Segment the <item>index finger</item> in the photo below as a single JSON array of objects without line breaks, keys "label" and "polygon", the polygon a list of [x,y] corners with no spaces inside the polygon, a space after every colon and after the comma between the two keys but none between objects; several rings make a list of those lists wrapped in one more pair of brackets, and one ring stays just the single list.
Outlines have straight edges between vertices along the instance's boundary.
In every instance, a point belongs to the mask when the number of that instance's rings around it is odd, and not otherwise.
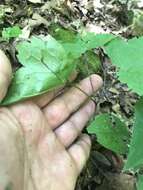
[{"label": "index finger", "polygon": [[89,77],[83,80],[77,85],[76,86],[71,88],[66,92],[58,97],[46,106],[43,110],[44,113],[48,121],[48,122],[52,129],[54,129],[64,122],[67,118],[81,106],[88,98],[90,96],[99,89],[102,85],[102,80],[100,76],[94,74]]}]

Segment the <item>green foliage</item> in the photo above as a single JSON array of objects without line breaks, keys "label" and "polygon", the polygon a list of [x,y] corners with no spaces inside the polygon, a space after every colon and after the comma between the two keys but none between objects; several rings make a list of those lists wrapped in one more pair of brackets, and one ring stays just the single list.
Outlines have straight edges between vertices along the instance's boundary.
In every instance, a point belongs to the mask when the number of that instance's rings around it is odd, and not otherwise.
[{"label": "green foliage", "polygon": [[[121,82],[126,83],[130,89],[131,89],[139,95],[142,96],[143,94],[143,56],[142,52],[143,46],[143,37],[139,37],[141,38],[134,38],[130,40],[126,41],[120,38],[117,38],[109,43],[105,46],[105,49],[108,55],[111,59],[112,63],[118,67],[118,73],[117,73]],[[126,164],[125,165],[124,170],[131,170],[135,172],[138,172],[143,165],[143,150],[141,146],[143,145],[143,97],[141,97],[139,101],[137,103],[135,107],[135,119],[133,128],[133,132],[131,140],[129,152]],[[140,176],[138,184],[138,188],[139,190],[143,189],[143,176]]]},{"label": "green foliage", "polygon": [[13,26],[13,27],[4,28],[2,32],[2,38],[5,39],[9,40],[11,38],[17,37],[22,33],[21,29],[17,26]]},{"label": "green foliage", "polygon": [[105,147],[115,152],[122,154],[124,154],[128,152],[128,145],[130,137],[130,134],[127,128],[123,122],[117,117],[113,115],[110,116],[109,114],[103,114],[96,116],[94,120],[90,125],[88,128],[88,132],[96,134],[98,142]]},{"label": "green foliage", "polygon": [[82,76],[86,76],[92,73],[97,73],[99,70],[101,66],[101,62],[99,56],[92,51],[90,50],[97,47],[101,47],[108,42],[117,37],[110,34],[95,35],[94,33],[87,33],[77,34],[74,32],[70,30],[61,28],[59,25],[52,25],[50,29],[52,35],[63,45],[67,53],[69,54],[68,57],[70,57],[73,59],[77,59],[76,62],[78,69],[78,70]]},{"label": "green foliage", "polygon": [[[133,39],[126,41],[123,39],[110,34],[104,34],[96,35],[92,33],[74,34],[76,33],[60,28],[56,28],[53,34],[56,40],[50,37],[46,38],[37,38],[33,37],[30,42],[22,42],[18,47],[18,59],[24,67],[17,71],[13,80],[12,86],[11,86],[7,96],[3,103],[6,105],[20,100],[46,92],[66,82],[68,77],[76,67],[81,68],[81,73],[86,76],[87,72],[92,73],[92,71],[97,72],[101,65],[99,57],[91,50],[98,47],[102,47],[110,58],[113,64],[117,66],[118,70],[117,73],[121,82],[125,83],[135,92],[142,96],[143,94],[143,69],[143,56],[142,52],[143,46],[143,37]],[[105,147],[117,153],[126,154],[128,151],[130,139],[130,134],[124,122],[122,122],[117,116],[107,114],[103,114],[96,117],[89,127],[87,132],[96,134],[98,142]],[[128,158],[124,170],[129,170],[138,171],[143,164],[143,152],[140,146],[143,142],[142,138],[143,130],[143,99],[142,97],[135,107],[135,120],[133,133]],[[138,190],[142,189],[143,179],[141,175],[138,184]]]},{"label": "green foliage", "polygon": [[21,42],[17,47],[18,53],[18,58],[23,67],[16,71],[10,87],[6,97],[2,103],[2,105],[8,105],[15,102],[44,93],[56,87],[66,83],[70,75],[76,67],[76,60],[80,58],[80,56],[88,50],[93,48],[93,43],[95,43],[95,48],[102,46],[112,40],[115,36],[109,34],[97,35],[88,33],[82,36],[76,35],[77,41],[69,42],[66,43],[62,41],[57,41],[50,36],[46,37],[33,37],[28,41]]},{"label": "green foliage", "polygon": [[86,77],[91,74],[96,73],[100,70],[101,66],[101,62],[99,56],[92,51],[87,51],[85,54],[78,59],[76,65],[77,63],[77,68],[80,74],[84,77]]},{"label": "green foliage", "polygon": [[134,38],[128,41],[126,41],[120,38],[115,38],[117,39],[113,40],[105,46],[105,49],[108,55],[111,59],[112,63],[118,67],[119,69],[118,73],[117,73],[121,82],[126,83],[131,90],[132,88],[132,90],[140,95],[143,95],[143,85],[140,84],[143,84],[143,55],[142,51],[143,47],[143,37],[139,37],[141,38]]},{"label": "green foliage", "polygon": [[33,37],[29,40],[31,42],[27,41],[20,43],[17,47],[19,60],[23,66],[18,70],[16,72],[12,81],[12,83],[10,87],[6,97],[2,103],[4,105],[10,104],[16,102],[20,100],[23,100],[29,97],[35,96],[41,94],[54,88],[65,83],[66,82],[69,75],[73,70],[76,66],[70,62],[72,60],[68,60],[65,50],[63,48],[60,43],[58,43],[55,39],[50,36],[48,36],[44,38],[37,37]]},{"label": "green foliage", "polygon": [[[143,94],[143,56],[142,52],[143,46],[143,37],[133,39],[126,41],[123,39],[110,34],[100,34],[96,35],[93,33],[86,33],[76,34],[73,32],[60,28],[56,28],[53,33],[54,38],[49,35],[45,37],[33,37],[26,41],[20,42],[17,47],[18,54],[17,56],[22,66],[14,75],[11,85],[5,98],[1,105],[8,105],[27,98],[39,95],[49,91],[64,84],[68,81],[68,78],[75,69],[80,68],[80,72],[85,76],[93,72],[97,72],[101,65],[99,57],[91,50],[99,47],[104,49],[114,65],[116,65],[118,69],[117,73],[121,82],[125,83],[135,92],[142,96]],[[123,122],[116,116],[107,114],[103,114],[96,117],[89,127],[87,132],[96,134],[98,142],[105,147],[117,153],[126,154],[128,151],[130,139],[130,134],[124,122]],[[143,99],[142,97],[135,107],[135,120],[133,133],[128,158],[124,170],[130,170],[137,171],[143,164],[143,151],[140,147],[143,143],[142,133],[143,135]],[[9,40],[10,38],[17,37],[22,33],[19,27],[15,26],[15,27],[3,29],[2,37]],[[143,183],[143,177],[140,176],[138,184],[138,190],[142,189]]]},{"label": "green foliage", "polygon": [[74,43],[72,42],[76,41],[76,33],[73,32],[73,31],[66,29],[62,28],[58,25],[54,25],[56,26],[52,26],[51,30],[51,34],[56,40],[67,43],[68,42]]},{"label": "green foliage", "polygon": [[69,57],[73,58],[71,59],[76,59],[78,58],[87,51],[93,49],[97,48],[98,47],[102,47],[107,43],[113,40],[113,39],[117,37],[111,34],[98,34],[87,32],[88,33],[75,34],[73,31],[61,28],[58,26],[53,26],[51,30],[52,30],[52,34],[56,40],[60,41],[60,42],[63,46]]},{"label": "green foliage", "polygon": [[117,37],[111,34],[99,34],[95,35],[94,33],[85,33],[83,34],[79,34],[76,36],[76,40],[73,41],[75,42],[66,42],[68,43],[63,42],[62,44],[68,54],[68,56],[72,58],[72,59],[76,59],[78,58],[84,53],[89,50],[94,49],[99,47],[103,47],[106,44],[113,40],[113,39]]},{"label": "green foliage", "polygon": [[138,177],[137,190],[142,190],[143,188],[143,175],[139,175]]},{"label": "green foliage", "polygon": [[130,149],[128,157],[124,170],[132,170],[137,171],[143,164],[143,150],[141,146],[143,145],[143,98],[141,98],[137,103],[135,107],[135,120],[134,125],[132,138],[130,146]]}]

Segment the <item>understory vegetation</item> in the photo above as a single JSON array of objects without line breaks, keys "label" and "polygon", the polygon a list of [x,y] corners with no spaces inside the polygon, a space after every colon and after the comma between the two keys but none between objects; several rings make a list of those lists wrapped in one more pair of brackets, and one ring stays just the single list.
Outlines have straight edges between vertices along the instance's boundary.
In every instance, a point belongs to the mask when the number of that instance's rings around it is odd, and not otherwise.
[{"label": "understory vegetation", "polygon": [[[97,111],[94,117],[88,124],[86,132],[90,134],[93,142],[93,146],[90,159],[85,170],[79,179],[77,186],[77,190],[83,189],[90,190],[95,189],[99,190],[106,189],[134,190],[132,189],[143,190],[143,173],[142,169],[143,163],[143,78],[143,14],[142,10],[143,6],[143,1],[124,0],[100,1],[52,1],[32,0],[22,2],[9,0],[0,4],[1,43],[1,47],[7,54],[13,64],[14,75],[7,95],[0,105],[6,106],[25,99],[42,94],[62,85],[69,86],[76,86],[76,82],[92,73],[98,73],[103,77],[104,83],[103,87],[99,93],[90,98],[97,102]],[[75,71],[79,74],[75,82],[69,82],[69,76]],[[113,179],[114,184],[107,178],[108,174]],[[122,179],[116,183],[116,177],[118,178]],[[105,186],[108,180],[111,183]]]}]

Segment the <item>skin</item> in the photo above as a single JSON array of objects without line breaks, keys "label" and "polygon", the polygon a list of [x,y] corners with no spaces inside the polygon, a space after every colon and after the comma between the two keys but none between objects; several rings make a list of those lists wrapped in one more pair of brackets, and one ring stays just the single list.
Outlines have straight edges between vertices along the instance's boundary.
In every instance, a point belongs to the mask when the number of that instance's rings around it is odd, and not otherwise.
[{"label": "skin", "polygon": [[[24,102],[21,102],[8,107],[0,107],[0,190],[47,190],[74,190],[77,178],[85,165],[90,153],[91,143],[89,136],[81,133],[88,120],[93,116],[95,109],[95,105],[90,99],[89,101],[83,90],[90,96],[102,86],[102,79],[97,75],[91,75],[91,76],[83,80],[77,85],[82,91],[75,87],[69,89],[57,96],[58,90],[43,95]],[[0,50],[0,100],[2,100],[5,96],[12,77],[12,71],[10,63],[4,53]]]}]

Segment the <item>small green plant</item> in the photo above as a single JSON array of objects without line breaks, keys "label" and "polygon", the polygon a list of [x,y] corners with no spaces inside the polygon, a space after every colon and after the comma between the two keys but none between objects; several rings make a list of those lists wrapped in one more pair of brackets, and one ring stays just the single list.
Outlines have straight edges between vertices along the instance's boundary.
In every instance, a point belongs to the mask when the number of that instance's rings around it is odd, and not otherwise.
[{"label": "small green plant", "polygon": [[2,38],[6,40],[10,40],[9,39],[17,37],[21,34],[22,34],[22,32],[20,28],[18,27],[20,26],[14,26],[12,27],[4,28],[2,32]]},{"label": "small green plant", "polygon": [[[143,143],[143,137],[142,139],[143,129],[143,97],[142,99],[143,93],[143,57],[142,53],[143,45],[143,37],[139,37],[141,38],[134,38],[128,41],[126,41],[120,38],[118,38],[113,41],[106,46],[105,45],[105,49],[107,53],[111,59],[113,64],[115,64],[118,68],[118,72],[117,74],[122,82],[127,84],[129,88],[135,92],[139,95],[140,95],[140,99],[137,103],[135,107],[135,112],[133,128],[133,132],[131,140],[129,152],[127,161],[125,165],[124,170],[130,170],[134,172],[137,172],[142,168],[143,164],[143,150],[141,147]],[[141,182],[142,178],[140,176],[139,179],[139,184],[142,184],[143,182]],[[138,185],[138,189],[141,190],[142,185]]]},{"label": "small green plant", "polygon": [[93,122],[89,125],[88,130],[89,133],[93,133],[96,134],[97,138],[97,141],[105,147],[117,153],[122,154],[126,154],[128,151],[128,146],[130,139],[130,134],[128,129],[124,122],[123,122],[116,116],[107,114],[97,115]]},{"label": "small green plant", "polygon": [[142,52],[143,46],[143,37],[139,37],[141,38],[134,38],[130,40],[126,41],[124,39],[118,38],[115,39],[109,43],[103,48],[111,59],[112,63],[117,66],[118,70],[117,74],[119,77],[120,81],[127,84],[130,89],[134,92],[136,92],[140,97],[140,99],[137,103],[135,107],[135,114],[134,118],[133,131],[132,135],[131,142],[129,145],[129,149],[128,158],[124,168],[124,171],[128,171],[137,172],[138,174],[138,184],[137,186],[138,190],[142,190],[143,188],[143,178],[140,174],[142,170],[143,162],[143,150],[141,146],[143,145],[143,140],[142,136],[143,132],[143,87],[143,56]]}]

